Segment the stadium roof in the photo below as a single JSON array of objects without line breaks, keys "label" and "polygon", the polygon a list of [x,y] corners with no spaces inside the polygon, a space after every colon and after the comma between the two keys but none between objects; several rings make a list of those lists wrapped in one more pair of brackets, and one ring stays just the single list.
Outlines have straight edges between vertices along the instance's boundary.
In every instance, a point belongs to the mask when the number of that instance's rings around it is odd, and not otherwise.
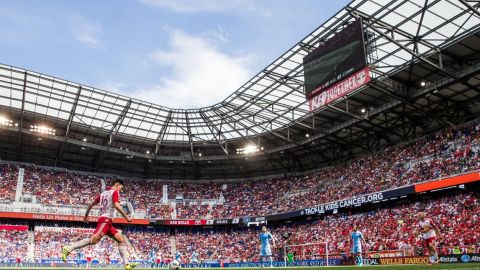
[{"label": "stadium roof", "polygon": [[[57,143],[49,145],[55,154],[47,154],[48,158],[64,166],[77,165],[102,170],[105,157],[112,160],[112,167],[123,168],[120,156],[130,160],[139,158],[149,173],[131,170],[132,175],[149,175],[156,160],[163,161],[172,168],[172,162],[190,162],[192,168],[182,174],[187,178],[209,178],[256,174],[268,171],[272,173],[305,169],[336,158],[321,150],[327,146],[334,146],[337,152],[347,151],[351,153],[364,151],[366,143],[357,141],[375,134],[393,132],[384,136],[385,145],[412,138],[394,129],[400,121],[420,115],[426,117],[446,102],[446,113],[450,102],[457,105],[466,100],[472,101],[460,113],[465,119],[474,117],[478,113],[468,109],[478,98],[477,80],[470,81],[477,73],[480,38],[478,34],[480,23],[479,3],[465,0],[386,1],[374,0],[358,0],[352,2],[269,65],[220,103],[199,109],[173,109],[42,74],[0,64],[0,109],[9,112],[8,116],[18,122],[19,127],[10,127],[11,131],[21,132],[16,146],[22,147],[22,134],[33,135],[28,129],[41,122],[56,128],[55,136],[49,138]],[[349,22],[362,17],[366,33],[367,61],[372,71],[373,83],[313,113],[309,112],[303,89],[303,57],[325,40],[331,37]],[[238,163],[245,158],[234,151],[248,144],[265,147],[249,160],[263,160],[255,166]],[[455,122],[445,116],[433,116],[434,128]],[[211,167],[216,173],[199,172],[198,164],[208,162],[204,167]],[[95,156],[94,160],[85,163],[76,159],[86,155]],[[70,161],[64,160],[64,151],[72,151]],[[291,158],[277,158],[279,153],[291,154]],[[153,173],[159,177],[168,177],[171,173]],[[20,148],[3,150],[26,153]],[[426,131],[425,130],[413,130],[413,136]],[[309,163],[302,160],[315,156]],[[419,86],[421,81],[427,82],[424,87]],[[118,155],[117,161],[112,155]]]}]

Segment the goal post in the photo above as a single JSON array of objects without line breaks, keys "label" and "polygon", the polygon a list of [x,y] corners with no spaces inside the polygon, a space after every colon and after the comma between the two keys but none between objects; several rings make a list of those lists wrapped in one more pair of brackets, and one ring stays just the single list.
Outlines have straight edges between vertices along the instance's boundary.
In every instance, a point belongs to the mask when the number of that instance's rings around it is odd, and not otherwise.
[{"label": "goal post", "polygon": [[283,253],[285,267],[286,267],[292,264],[292,258],[294,263],[295,261],[312,260],[318,260],[325,259],[325,266],[329,266],[329,256],[328,241],[324,242],[317,242],[301,244],[288,244],[284,246]]}]

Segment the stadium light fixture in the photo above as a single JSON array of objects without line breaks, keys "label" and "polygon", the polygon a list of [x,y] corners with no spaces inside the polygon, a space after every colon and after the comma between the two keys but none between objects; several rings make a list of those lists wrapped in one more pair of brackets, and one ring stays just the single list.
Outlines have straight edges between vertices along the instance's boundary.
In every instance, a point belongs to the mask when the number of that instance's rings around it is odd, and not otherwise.
[{"label": "stadium light fixture", "polygon": [[87,138],[83,138],[83,142],[87,142]]},{"label": "stadium light fixture", "polygon": [[148,150],[146,150],[146,154],[150,154],[150,151]]},{"label": "stadium light fixture", "polygon": [[366,111],[366,109],[365,108],[361,108],[361,113],[365,113]]},{"label": "stadium light fixture", "polygon": [[242,148],[237,148],[236,151],[237,154],[250,154],[255,153],[261,150],[263,150],[263,148],[260,148],[255,145],[251,144],[253,145],[248,145]]},{"label": "stadium light fixture", "polygon": [[56,130],[52,128],[46,126],[42,126],[32,125],[30,127],[30,132],[38,133],[42,135],[56,135]]},{"label": "stadium light fixture", "polygon": [[308,134],[307,132],[305,135],[306,138],[309,138],[310,136],[309,132]]},{"label": "stadium light fixture", "polygon": [[420,83],[421,87],[425,87],[426,86],[426,82],[425,81],[421,81]]},{"label": "stadium light fixture", "polygon": [[[12,127],[13,125],[13,121],[5,117],[1,116],[0,117],[0,126],[8,126]],[[18,125],[17,123],[16,125]]]},{"label": "stadium light fixture", "polygon": [[198,154],[199,157],[202,157],[202,153],[200,151]]}]

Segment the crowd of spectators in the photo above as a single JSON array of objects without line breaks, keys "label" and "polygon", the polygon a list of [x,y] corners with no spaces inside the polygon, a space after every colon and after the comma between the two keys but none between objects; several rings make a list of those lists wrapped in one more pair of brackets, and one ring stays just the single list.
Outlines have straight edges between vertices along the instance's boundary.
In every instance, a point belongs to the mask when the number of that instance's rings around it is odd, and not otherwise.
[{"label": "crowd of spectators", "polygon": [[[480,198],[478,194],[468,191],[459,191],[446,195],[436,195],[430,198],[422,198],[412,201],[405,201],[401,204],[385,206],[359,213],[341,213],[325,216],[317,220],[268,225],[277,242],[277,249],[274,249],[275,258],[280,260],[283,253],[283,246],[328,241],[330,256],[347,256],[351,252],[350,236],[353,226],[358,226],[365,238],[367,245],[364,250],[370,256],[387,251],[399,250],[406,255],[419,254],[423,252],[420,239],[416,234],[418,227],[418,213],[423,211],[437,223],[440,233],[437,243],[440,254],[455,254],[480,252]],[[162,260],[172,259],[172,239],[176,245],[176,249],[184,255],[184,262],[189,262],[193,251],[198,252],[200,261],[206,262],[211,261],[234,262],[259,260],[259,227],[242,228],[216,227],[212,228],[177,228],[171,236],[169,229],[159,229],[139,228],[129,229],[123,232],[134,248],[130,253],[138,259],[148,260],[151,252],[160,253]],[[59,259],[61,255],[61,246],[80,239],[92,233],[93,229],[80,228],[42,227],[36,226],[34,233],[34,255],[36,259],[42,258]],[[0,258],[26,257],[28,248],[28,231],[0,230]],[[83,249],[84,257],[101,258],[107,256],[112,259],[119,259],[117,245],[106,236],[99,244]],[[306,247],[290,248],[289,251],[295,253],[296,259],[309,259],[322,257],[326,254],[325,245],[311,245]],[[77,259],[76,251],[69,256],[73,259]]]},{"label": "crowd of spectators", "polygon": [[[37,227],[34,232],[34,249],[35,259],[61,259],[61,251],[62,247],[71,243],[88,237],[93,233],[94,229],[83,228],[51,227]],[[73,251],[69,256],[70,259],[86,259],[89,257],[101,260],[108,256],[111,260],[120,259],[117,247],[113,240],[108,237],[104,237],[98,244],[92,246],[88,246],[84,249]],[[81,256],[79,256],[78,252],[82,252]]]},{"label": "crowd of spectators", "polygon": [[28,230],[19,230],[11,229],[7,230],[3,229],[0,229],[0,258],[5,259],[10,259],[15,260],[19,259],[22,260],[27,258],[28,249],[29,245],[28,238]]},{"label": "crowd of spectators", "polygon": [[[275,252],[277,259],[281,258],[283,251],[282,247],[287,243],[291,245],[329,241],[329,256],[347,256],[350,252],[350,235],[354,225],[358,225],[366,240],[367,244],[365,251],[371,256],[376,256],[376,253],[395,250],[406,255],[412,255],[419,249],[423,252],[420,239],[415,235],[418,228],[418,213],[423,211],[437,223],[440,229],[439,250],[441,254],[451,254],[458,246],[461,253],[480,250],[480,200],[477,194],[466,192],[454,195],[389,207],[358,214],[339,214],[331,216],[327,216],[322,219],[301,224],[297,223],[271,227],[272,232],[277,241],[278,248]],[[258,233],[259,229],[248,229],[219,230],[207,229],[190,231],[178,228],[176,234],[177,248],[185,254],[191,254],[191,250],[195,250],[200,254],[202,259],[221,260],[225,262],[258,261],[259,247]],[[306,247],[300,247],[288,249],[296,254],[296,259],[310,259],[325,256],[325,245],[313,245]]]},{"label": "crowd of spectators", "polygon": [[477,194],[468,192],[460,194],[437,198],[426,201],[419,201],[393,207],[380,209],[362,214],[327,216],[323,219],[301,226],[282,226],[275,231],[279,234],[292,233],[292,236],[288,240],[290,244],[299,244],[307,242],[320,242],[329,241],[329,254],[350,254],[349,238],[353,225],[359,225],[367,243],[366,251],[375,252],[389,250],[400,250],[404,249],[408,252],[413,252],[412,247],[421,247],[420,239],[416,237],[415,232],[418,228],[418,213],[423,211],[438,224],[441,234],[438,241],[442,251],[446,252],[446,247],[458,245],[464,247],[480,245],[480,200]]},{"label": "crowd of spectators", "polygon": [[[265,215],[291,211],[318,204],[447,176],[480,169],[480,124],[473,123],[457,129],[449,128],[408,143],[391,147],[375,153],[362,156],[336,166],[319,169],[304,176],[273,178],[245,181],[192,183],[188,182],[165,182],[153,180],[125,180],[126,188],[120,197],[131,202],[134,208],[149,217],[171,219],[175,211],[180,219],[217,218],[232,218],[236,217]],[[25,170],[24,193],[36,195],[37,201],[45,205],[87,205],[101,190],[101,177],[27,166]],[[4,164],[0,168],[0,200],[10,200],[14,197],[17,166]],[[175,210],[165,199],[178,199]],[[163,196],[163,186],[168,186],[168,196]],[[107,186],[113,179],[104,179]]]},{"label": "crowd of spectators", "polygon": [[148,217],[166,220],[171,219],[172,219],[172,214],[174,210],[171,204],[158,204],[154,205],[150,204],[150,206],[146,209]]},{"label": "crowd of spectators", "polygon": [[229,183],[225,194],[225,204],[214,206],[212,216],[216,218],[264,215],[295,210],[322,203],[420,182],[474,170],[480,169],[480,124],[473,124],[466,127],[456,130],[450,128],[410,143],[389,148],[379,152],[359,158],[337,166],[321,169],[304,177],[273,179],[266,179],[262,181],[252,181]]},{"label": "crowd of spectators", "polygon": [[150,260],[150,254],[153,250],[156,255],[160,252],[162,259],[168,258],[172,258],[171,248],[170,237],[168,229],[166,230],[145,230],[127,231],[126,236],[130,241],[135,250],[135,253],[138,259],[146,260]]},{"label": "crowd of spectators", "polygon": [[194,183],[170,182],[166,183],[168,185],[169,199],[175,199],[176,195],[181,195],[183,199],[200,200],[213,200],[218,199],[224,185],[221,183],[214,182],[210,182]]},{"label": "crowd of spectators", "polygon": [[181,203],[176,205],[177,214],[177,218],[182,219],[194,219],[207,218],[211,208],[209,204],[186,203]]},{"label": "crowd of spectators", "polygon": [[85,174],[79,174],[61,171],[39,168],[32,166],[26,166],[24,180],[23,193],[35,195],[37,202],[47,205],[58,205],[62,206],[67,205],[87,205],[93,200],[95,196],[101,192],[101,182],[99,177]]},{"label": "crowd of spectators", "polygon": [[10,202],[14,200],[18,174],[18,168],[16,165],[5,163],[1,163],[0,166],[0,202]]}]

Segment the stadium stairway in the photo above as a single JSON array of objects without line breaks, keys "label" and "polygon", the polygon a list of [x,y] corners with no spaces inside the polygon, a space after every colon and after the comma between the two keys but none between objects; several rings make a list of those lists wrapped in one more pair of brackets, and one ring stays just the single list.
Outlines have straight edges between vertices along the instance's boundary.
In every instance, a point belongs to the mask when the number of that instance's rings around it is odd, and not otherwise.
[{"label": "stadium stairway", "polygon": [[35,246],[34,242],[35,238],[34,235],[34,231],[30,231],[29,229],[28,234],[28,248],[27,259],[29,259],[33,261],[35,257]]},{"label": "stadium stairway", "polygon": [[106,191],[106,186],[105,179],[103,178],[101,178],[101,187],[102,193],[105,189]]},{"label": "stadium stairway", "polygon": [[23,189],[24,177],[25,169],[23,168],[19,168],[19,172],[18,173],[16,189],[15,198],[15,202],[20,202],[21,196],[22,198]]},{"label": "stadium stairway", "polygon": [[176,238],[174,234],[170,236],[170,240],[171,254],[176,254]]},{"label": "stadium stairway", "polygon": [[170,202],[170,203],[173,208],[173,210],[171,216],[172,219],[176,219],[177,217],[177,215],[176,202]]}]

